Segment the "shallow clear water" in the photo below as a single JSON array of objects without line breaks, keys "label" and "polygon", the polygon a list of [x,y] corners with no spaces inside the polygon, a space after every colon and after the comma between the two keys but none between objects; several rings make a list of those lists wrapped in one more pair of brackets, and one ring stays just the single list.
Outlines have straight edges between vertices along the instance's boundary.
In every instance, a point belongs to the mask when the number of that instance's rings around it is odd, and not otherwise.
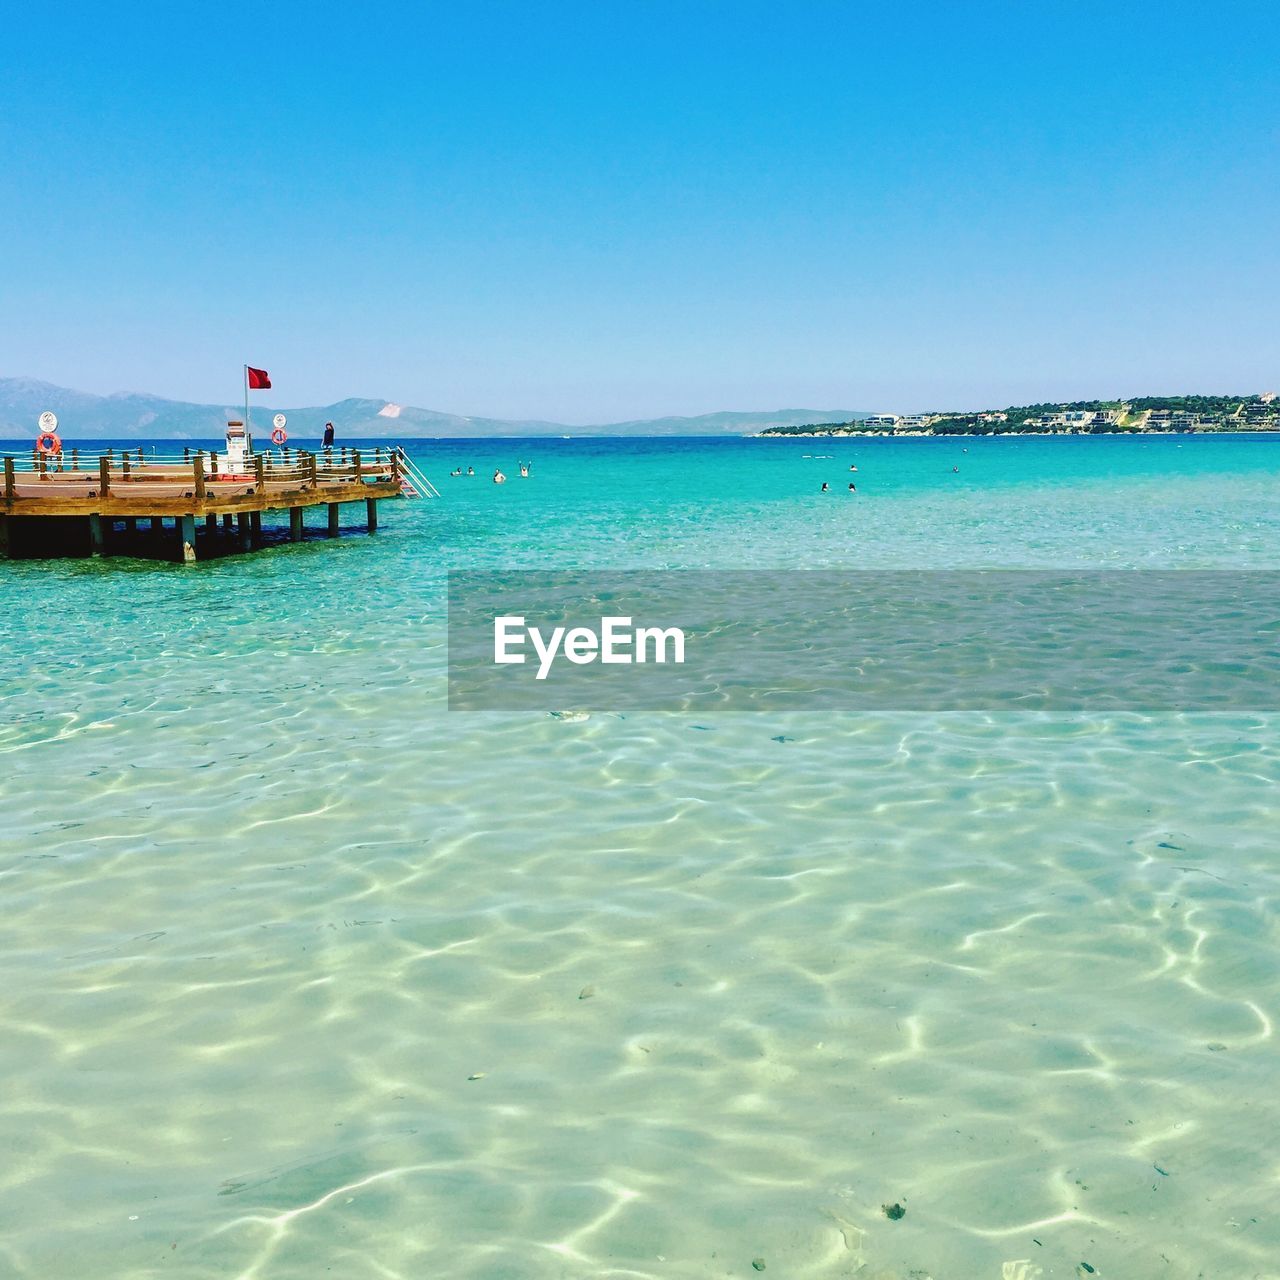
[{"label": "shallow clear water", "polygon": [[677,717],[450,714],[444,708],[444,571],[452,567],[1280,567],[1280,443],[1271,437],[1139,440],[439,442],[414,447],[445,500],[387,507],[381,532],[185,567],[126,561],[0,562],[3,947],[0,956],[0,1274],[26,1277],[649,1277],[778,1276],[1024,1280],[1060,1277],[1244,1277],[1280,1275],[1274,1136],[1280,1126],[1276,717],[982,714]]}]

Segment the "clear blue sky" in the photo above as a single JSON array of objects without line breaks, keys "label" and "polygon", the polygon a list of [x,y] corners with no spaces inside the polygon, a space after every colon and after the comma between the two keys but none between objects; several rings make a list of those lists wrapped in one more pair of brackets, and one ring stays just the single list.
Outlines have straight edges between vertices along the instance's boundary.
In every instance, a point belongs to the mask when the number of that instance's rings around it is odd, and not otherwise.
[{"label": "clear blue sky", "polygon": [[242,361],[270,369],[278,403],[302,405],[362,394],[458,412],[582,423],[729,408],[921,409],[1092,395],[1263,390],[1280,383],[1276,304],[1280,293],[1280,26],[1273,3],[793,3],[703,0],[567,3],[164,5],[8,4],[0,44],[0,375],[30,375],[93,391],[136,390],[217,402],[235,398]]}]

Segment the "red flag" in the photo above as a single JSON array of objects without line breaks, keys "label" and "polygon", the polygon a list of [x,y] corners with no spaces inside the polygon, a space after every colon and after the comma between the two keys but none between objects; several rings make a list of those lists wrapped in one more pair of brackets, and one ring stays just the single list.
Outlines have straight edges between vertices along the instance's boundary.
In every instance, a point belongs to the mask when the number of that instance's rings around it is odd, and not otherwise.
[{"label": "red flag", "polygon": [[272,385],[267,371],[247,366],[248,389],[270,389]]}]

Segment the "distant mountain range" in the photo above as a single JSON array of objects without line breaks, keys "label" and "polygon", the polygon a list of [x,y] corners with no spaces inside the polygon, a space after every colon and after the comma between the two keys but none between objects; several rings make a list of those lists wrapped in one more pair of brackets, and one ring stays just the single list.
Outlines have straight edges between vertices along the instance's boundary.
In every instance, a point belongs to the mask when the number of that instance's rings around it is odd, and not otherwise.
[{"label": "distant mountain range", "polygon": [[[398,439],[418,437],[557,436],[606,434],[615,435],[748,435],[772,427],[794,426],[815,421],[848,421],[869,416],[861,411],[804,409],[745,412],[728,411],[689,417],[669,417],[581,427],[536,420],[507,420],[457,415],[375,399],[351,398],[330,405],[295,408],[268,405],[257,392],[250,403],[255,432],[265,435],[275,412],[285,412],[288,432],[303,439],[319,437],[327,420],[335,423],[339,439]],[[38,414],[49,409],[58,415],[60,433],[70,441],[86,438],[137,439],[208,439],[222,436],[228,419],[243,417],[243,405],[196,404],[165,399],[143,393],[120,393],[104,396],[81,392],[28,378],[0,378],[0,438],[19,439],[36,435]]]}]

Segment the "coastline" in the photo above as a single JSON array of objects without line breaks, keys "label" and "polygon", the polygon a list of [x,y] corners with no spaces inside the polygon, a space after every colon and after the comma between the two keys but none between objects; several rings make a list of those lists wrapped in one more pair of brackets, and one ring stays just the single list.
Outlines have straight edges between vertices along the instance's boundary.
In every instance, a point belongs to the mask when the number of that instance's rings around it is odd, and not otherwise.
[{"label": "coastline", "polygon": [[1186,432],[1160,431],[1121,431],[1092,432],[1078,431],[1000,431],[961,433],[937,433],[929,431],[897,431],[883,432],[843,431],[835,432],[763,431],[745,438],[768,439],[894,439],[919,438],[970,440],[996,437],[1037,438],[1078,438],[1119,437],[1131,439],[1144,438],[1168,438],[1210,436],[1241,437],[1280,437],[1280,430],[1206,430]]}]

